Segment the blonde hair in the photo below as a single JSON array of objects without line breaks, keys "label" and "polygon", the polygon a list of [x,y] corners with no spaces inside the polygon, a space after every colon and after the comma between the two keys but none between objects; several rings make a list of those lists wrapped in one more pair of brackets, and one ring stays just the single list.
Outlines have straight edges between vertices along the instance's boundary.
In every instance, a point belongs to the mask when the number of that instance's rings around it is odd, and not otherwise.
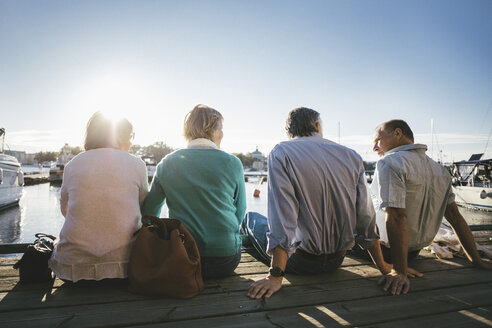
[{"label": "blonde hair", "polygon": [[212,108],[205,105],[199,104],[192,109],[186,116],[184,122],[184,137],[188,142],[198,138],[204,138],[212,140],[216,133],[220,130],[223,117],[218,111]]},{"label": "blonde hair", "polygon": [[92,149],[113,147],[114,142],[113,131],[113,124],[111,120],[104,115],[101,111],[97,111],[92,115],[87,124],[86,129],[84,144],[84,148],[86,151]]}]

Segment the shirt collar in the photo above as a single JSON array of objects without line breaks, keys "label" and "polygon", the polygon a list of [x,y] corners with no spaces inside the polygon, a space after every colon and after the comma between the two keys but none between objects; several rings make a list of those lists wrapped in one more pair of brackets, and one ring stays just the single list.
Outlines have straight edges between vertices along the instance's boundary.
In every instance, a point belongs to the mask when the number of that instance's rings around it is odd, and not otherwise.
[{"label": "shirt collar", "polygon": [[407,144],[409,145],[404,145],[396,147],[388,151],[387,151],[385,155],[388,154],[395,153],[401,151],[416,151],[426,153],[424,152],[428,150],[427,145],[423,144]]},{"label": "shirt collar", "polygon": [[292,139],[312,138],[320,138],[322,139],[321,135],[317,132],[313,132],[310,136],[297,136],[294,138]]},{"label": "shirt collar", "polygon": [[208,139],[204,138],[198,138],[189,142],[187,146],[188,149],[219,149],[216,144],[212,141]]}]

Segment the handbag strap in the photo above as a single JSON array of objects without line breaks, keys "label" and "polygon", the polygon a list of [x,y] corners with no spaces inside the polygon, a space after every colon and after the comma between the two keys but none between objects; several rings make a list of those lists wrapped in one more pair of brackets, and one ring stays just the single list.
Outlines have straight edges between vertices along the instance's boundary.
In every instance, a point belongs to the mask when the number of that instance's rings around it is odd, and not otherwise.
[{"label": "handbag strap", "polygon": [[152,231],[157,233],[161,239],[169,239],[169,232],[166,225],[163,221],[163,219],[161,219],[152,215],[147,214],[142,216],[141,220],[142,224],[142,227],[145,227]]},{"label": "handbag strap", "polygon": [[54,236],[49,234],[43,233],[36,233],[35,236],[38,239],[42,239],[40,238],[46,237],[52,239],[53,241],[57,238]]},{"label": "handbag strap", "polygon": [[[147,214],[142,216],[141,221],[143,227],[147,227],[148,229],[157,233],[161,239],[166,239],[166,240],[170,239],[170,232],[176,229],[182,242],[184,243],[186,236],[182,233],[181,228],[184,227],[180,221],[176,219],[164,218],[159,218],[152,215]],[[137,231],[135,234],[139,232]]]}]

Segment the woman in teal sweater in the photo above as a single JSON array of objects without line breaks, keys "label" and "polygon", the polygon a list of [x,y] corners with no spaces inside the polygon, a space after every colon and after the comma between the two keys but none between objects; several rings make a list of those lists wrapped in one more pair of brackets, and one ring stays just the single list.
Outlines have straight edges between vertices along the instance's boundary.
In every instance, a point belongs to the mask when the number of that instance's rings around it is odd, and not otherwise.
[{"label": "woman in teal sweater", "polygon": [[196,242],[201,256],[203,278],[213,278],[231,275],[239,263],[241,256],[241,239],[239,231],[246,209],[244,178],[242,165],[239,159],[219,149],[223,134],[222,127],[223,117],[219,112],[205,105],[198,105],[185,117],[184,136],[189,143],[186,149],[180,149],[168,155],[158,164],[150,190],[142,207],[142,214],[149,214],[159,216],[163,205],[166,201],[169,209],[169,217],[179,219],[192,234]]}]

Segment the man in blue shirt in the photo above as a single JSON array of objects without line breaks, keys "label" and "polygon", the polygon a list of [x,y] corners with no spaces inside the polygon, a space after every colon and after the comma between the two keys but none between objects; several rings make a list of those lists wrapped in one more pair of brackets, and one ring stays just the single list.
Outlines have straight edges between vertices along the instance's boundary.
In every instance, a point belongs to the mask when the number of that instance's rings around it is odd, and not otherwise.
[{"label": "man in blue shirt", "polygon": [[313,274],[332,271],[343,262],[345,251],[353,247],[356,242],[370,252],[376,265],[383,274],[391,272],[391,266],[383,261],[376,230],[374,209],[366,188],[365,173],[361,157],[353,150],[323,138],[319,113],[309,108],[298,108],[291,111],[288,116],[286,127],[290,140],[277,144],[271,152],[268,159],[268,223],[266,218],[257,213],[248,213],[243,226],[256,248],[267,262],[271,256],[270,269],[267,277],[252,284],[248,291],[248,297],[253,298],[269,297],[281,288],[284,272],[300,274]]}]

